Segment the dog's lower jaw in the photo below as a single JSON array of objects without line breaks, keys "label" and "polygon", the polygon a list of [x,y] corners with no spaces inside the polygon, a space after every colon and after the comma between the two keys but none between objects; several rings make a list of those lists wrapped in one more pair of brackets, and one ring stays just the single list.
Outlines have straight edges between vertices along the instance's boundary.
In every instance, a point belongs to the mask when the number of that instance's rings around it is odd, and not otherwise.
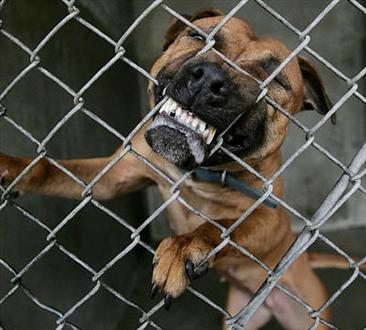
[{"label": "dog's lower jaw", "polygon": [[177,167],[186,170],[190,170],[195,168],[202,164],[202,163],[206,157],[207,151],[203,141],[201,141],[167,126],[152,127],[145,132],[145,138],[152,150]]}]

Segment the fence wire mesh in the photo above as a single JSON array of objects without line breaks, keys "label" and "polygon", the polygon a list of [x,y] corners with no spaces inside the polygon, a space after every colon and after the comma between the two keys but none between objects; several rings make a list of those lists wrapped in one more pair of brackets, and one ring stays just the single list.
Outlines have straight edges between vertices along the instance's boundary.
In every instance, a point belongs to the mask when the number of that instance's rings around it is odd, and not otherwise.
[{"label": "fence wire mesh", "polygon": [[[361,181],[366,173],[364,166],[366,159],[366,143],[361,147],[350,164],[344,164],[317,141],[316,134],[345,103],[351,96],[366,104],[366,97],[359,89],[358,81],[366,75],[366,67],[353,77],[349,77],[343,73],[330,62],[309,46],[312,30],[336,7],[340,0],[332,0],[302,32],[263,0],[253,0],[257,6],[262,8],[280,22],[298,38],[298,45],[290,54],[264,82],[256,79],[262,92],[256,101],[265,100],[294,124],[302,130],[306,141],[279,169],[272,177],[264,177],[241,159],[222,146],[222,135],[214,150],[220,150],[258,178],[263,184],[264,194],[227,229],[193,206],[181,196],[180,185],[190,176],[191,172],[184,173],[179,181],[175,181],[161,168],[157,167],[131,147],[131,140],[154,115],[164,103],[164,99],[148,112],[127,136],[124,136],[94,113],[85,107],[84,95],[88,89],[120,60],[155,84],[159,82],[144,69],[126,55],[125,42],[134,30],[159,7],[188,26],[205,36],[206,42],[199,54],[212,50],[230,66],[243,75],[251,75],[215,48],[215,36],[225,24],[249,2],[248,0],[239,1],[212,32],[207,34],[173,9],[163,0],[153,1],[121,36],[118,40],[114,40],[83,17],[76,0],[61,0],[65,6],[67,13],[47,34],[32,50],[15,35],[7,31],[6,22],[0,21],[0,36],[7,39],[29,56],[29,64],[19,72],[0,94],[0,120],[7,122],[36,146],[37,156],[20,174],[16,179],[6,186],[0,186],[1,197],[0,212],[7,208],[12,208],[41,228],[47,235],[44,248],[21,269],[16,269],[0,256],[0,266],[11,275],[11,288],[4,296],[0,297],[0,308],[15,293],[21,291],[39,308],[55,316],[55,329],[81,329],[70,321],[70,316],[98,292],[104,290],[140,313],[140,325],[137,329],[153,328],[162,329],[154,320],[154,315],[165,305],[163,300],[147,311],[130,297],[126,297],[105,282],[102,277],[120,260],[138,246],[154,255],[154,249],[141,239],[141,233],[162,212],[174,202],[178,202],[216,227],[221,231],[222,243],[210,252],[206,260],[222,251],[225,247],[230,246],[259,264],[268,274],[267,279],[246,307],[235,315],[231,315],[221,306],[190,286],[187,291],[223,315],[228,326],[233,329],[242,329],[251,317],[268,296],[273,288],[277,288],[306,309],[313,320],[312,329],[316,329],[319,324],[325,324],[332,329],[338,328],[320,317],[321,313],[326,309],[358,278],[366,280],[366,274],[360,270],[359,266],[366,261],[366,256],[357,262],[349,255],[321,233],[320,229],[343,204],[347,202],[356,191],[366,194],[366,190]],[[288,63],[302,51],[319,61],[346,84],[348,91],[340,97],[330,111],[312,127],[307,126],[287,112],[267,95],[267,86]],[[140,225],[136,228],[93,197],[93,188],[114,165],[128,154],[137,157],[171,185],[171,196]],[[123,146],[120,151],[100,172],[91,182],[85,183],[55,159],[48,155],[47,144],[56,137],[60,129],[77,113],[82,113],[120,140]],[[55,35],[71,21],[75,21],[87,28],[114,48],[114,55],[79,90],[75,90],[42,65],[41,51]],[[309,248],[317,238],[347,260],[353,275],[317,310],[279,284],[279,279],[300,254]],[[295,242],[275,268],[271,269],[255,256],[231,239],[231,233],[270,196],[292,215],[303,222],[303,227]],[[42,160],[46,160],[63,172],[82,188],[81,201],[55,228],[51,228],[14,200],[14,192],[18,183]],[[8,109],[6,105],[6,96],[33,70],[38,70],[45,78],[54,82],[73,99],[74,106],[49,132],[42,141],[37,139],[11,116],[14,109]],[[343,172],[313,217],[307,218],[283,199],[273,193],[273,182],[302,154],[309,148],[313,148],[333,162]],[[88,204],[92,204],[107,216],[112,218],[130,232],[130,243],[101,269],[95,269],[57,241],[57,234],[73,221],[77,221],[77,214]],[[45,303],[28,287],[22,283],[22,277],[37,263],[54,249],[58,250],[68,258],[82,267],[89,273],[94,286],[85,296],[75,298],[75,303],[66,310],[61,311]],[[349,4],[366,15],[366,7],[356,0],[348,0]],[[6,5],[7,0],[1,0],[0,10]]]}]

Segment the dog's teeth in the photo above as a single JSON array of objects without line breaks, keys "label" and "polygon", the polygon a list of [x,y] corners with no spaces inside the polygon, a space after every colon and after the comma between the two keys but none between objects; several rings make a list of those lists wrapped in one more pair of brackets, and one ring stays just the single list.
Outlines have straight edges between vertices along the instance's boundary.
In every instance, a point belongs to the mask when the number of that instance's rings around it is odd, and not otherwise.
[{"label": "dog's teeth", "polygon": [[171,116],[176,118],[179,122],[201,134],[203,138],[206,142],[206,144],[210,144],[213,140],[216,132],[216,129],[212,127],[208,127],[206,123],[198,118],[190,112],[186,110],[183,110],[181,106],[170,97],[164,105],[160,108],[159,113],[164,112]]},{"label": "dog's teeth", "polygon": [[170,105],[173,100],[170,98],[169,97],[165,104],[170,106]]},{"label": "dog's teeth", "polygon": [[189,113],[185,120],[185,122],[189,125],[190,125],[193,119],[193,118]]},{"label": "dog's teeth", "polygon": [[183,122],[185,122],[186,119],[188,115],[187,114],[185,111],[182,111],[182,113],[180,117]]},{"label": "dog's teeth", "polygon": [[160,112],[158,113],[167,112],[167,110],[169,106],[169,100],[165,102],[161,107],[159,111]]},{"label": "dog's teeth", "polygon": [[178,107],[178,105],[175,101],[171,100],[173,101],[171,102],[169,110],[171,111],[175,111]]},{"label": "dog's teeth", "polygon": [[202,121],[200,121],[199,124],[199,130],[202,134],[204,132],[206,127],[206,123]]},{"label": "dog's teeth", "polygon": [[207,143],[208,145],[213,141],[216,131],[216,129],[212,127],[210,127],[208,136],[206,141],[206,145]]},{"label": "dog's teeth", "polygon": [[209,129],[206,129],[203,133],[202,135],[205,140],[206,140],[209,134]]},{"label": "dog's teeth", "polygon": [[193,119],[191,124],[194,129],[196,129],[198,127],[199,123],[199,119],[197,118],[195,118]]},{"label": "dog's teeth", "polygon": [[163,107],[161,107],[159,112],[161,113],[162,112],[168,112],[170,102],[169,98],[162,106]]}]

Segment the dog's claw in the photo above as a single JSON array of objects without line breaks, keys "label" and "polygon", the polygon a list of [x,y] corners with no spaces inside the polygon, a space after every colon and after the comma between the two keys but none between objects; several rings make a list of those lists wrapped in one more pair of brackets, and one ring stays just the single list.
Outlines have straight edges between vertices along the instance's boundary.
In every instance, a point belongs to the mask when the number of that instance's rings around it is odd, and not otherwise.
[{"label": "dog's claw", "polygon": [[168,294],[168,295],[165,296],[164,301],[164,306],[166,311],[168,311],[170,309],[172,301],[172,296]]},{"label": "dog's claw", "polygon": [[[161,242],[156,250],[153,262],[158,261],[154,269],[152,275],[152,283],[158,283],[159,289],[164,295],[164,299],[161,305],[165,304],[165,309],[168,310],[173,300],[178,298],[187,288],[192,281],[197,278],[201,271],[209,265],[209,261],[206,259],[209,253],[214,247],[210,242],[199,236],[192,235],[191,232],[173,237],[167,237]],[[194,266],[196,262],[200,267]]]},{"label": "dog's claw", "polygon": [[187,259],[185,263],[185,268],[187,276],[188,277],[190,281],[194,280],[196,276],[195,275],[194,270],[194,266],[191,260]]},{"label": "dog's claw", "polygon": [[207,274],[209,269],[208,269],[207,265],[204,269],[197,274],[197,277],[199,277],[203,276]]},{"label": "dog's claw", "polygon": [[197,279],[206,274],[207,274],[208,270],[207,264],[202,267],[198,269],[194,270],[194,266],[191,260],[187,259],[185,263],[185,266],[186,274],[190,281],[196,280]]},{"label": "dog's claw", "polygon": [[153,299],[154,299],[155,296],[157,292],[159,287],[158,286],[156,283],[153,283],[151,287],[150,294],[150,298]]}]

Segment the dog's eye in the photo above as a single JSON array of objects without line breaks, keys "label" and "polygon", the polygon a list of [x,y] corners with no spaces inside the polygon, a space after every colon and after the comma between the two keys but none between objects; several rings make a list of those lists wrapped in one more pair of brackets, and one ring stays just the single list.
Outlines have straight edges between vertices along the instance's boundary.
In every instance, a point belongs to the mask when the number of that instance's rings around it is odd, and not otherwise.
[{"label": "dog's eye", "polygon": [[[259,65],[266,71],[268,75],[273,74],[271,73],[277,69],[277,68],[281,63],[282,62],[278,59],[273,57],[271,57],[259,63]],[[288,80],[282,72],[279,72],[273,79],[273,81],[285,89],[290,89],[290,86]]]},{"label": "dog's eye", "polygon": [[200,41],[204,41],[205,39],[205,37],[198,32],[196,31],[189,31],[188,34],[189,37],[193,39],[199,40]]}]

